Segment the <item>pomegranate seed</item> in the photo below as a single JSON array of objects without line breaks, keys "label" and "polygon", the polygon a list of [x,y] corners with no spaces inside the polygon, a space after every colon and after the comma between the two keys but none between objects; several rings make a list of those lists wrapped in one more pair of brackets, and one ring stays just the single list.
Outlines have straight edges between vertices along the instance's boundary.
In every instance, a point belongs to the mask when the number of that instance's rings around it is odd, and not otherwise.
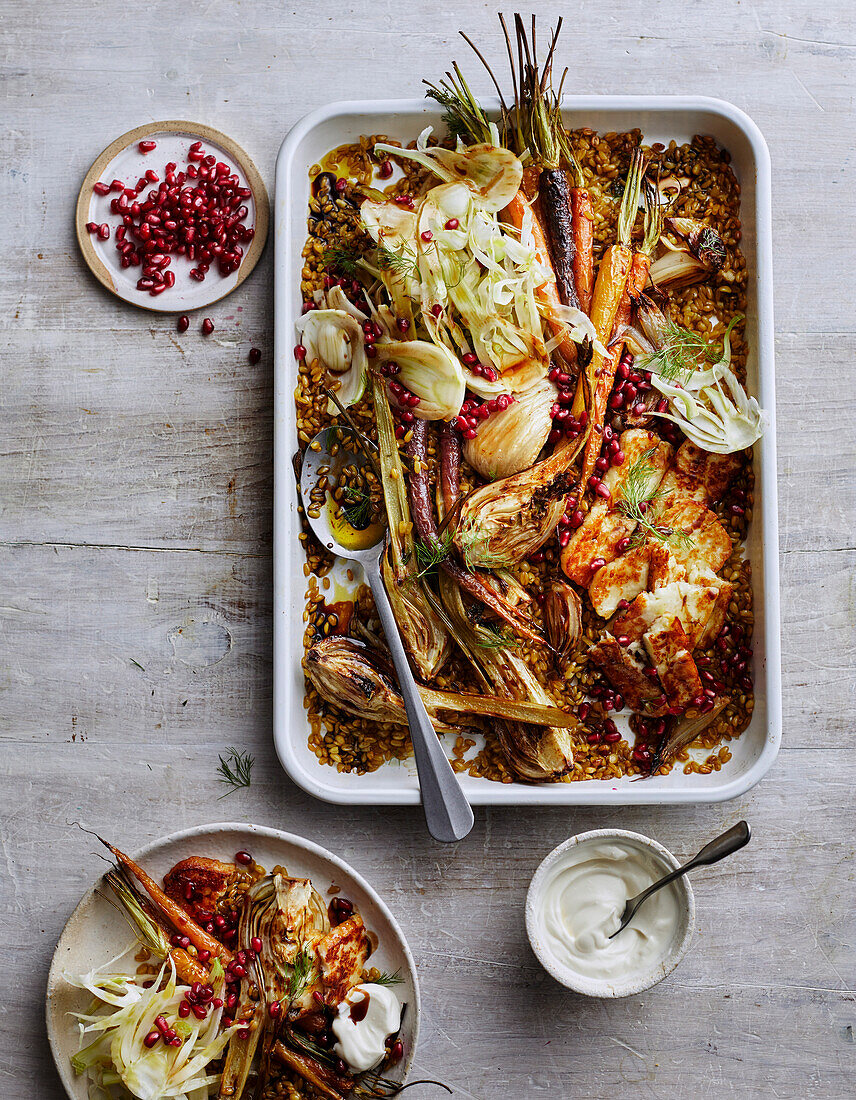
[{"label": "pomegranate seed", "polygon": [[[253,858],[249,852],[243,850],[236,853],[235,858],[236,862],[243,865],[248,865],[253,862]],[[305,357],[305,349],[302,349],[304,354]],[[298,356],[298,358],[302,358],[304,356]]]},{"label": "pomegranate seed", "polygon": [[422,240],[427,243],[433,239],[433,234],[430,230],[422,231],[420,235]]},{"label": "pomegranate seed", "polygon": [[115,178],[111,183],[109,189],[114,192],[122,192],[125,186],[123,182]]},{"label": "pomegranate seed", "polygon": [[157,142],[150,140],[141,140],[138,144],[138,148],[141,154],[147,154],[152,151],[157,147]]},{"label": "pomegranate seed", "polygon": [[396,1063],[402,1059],[404,1050],[402,1041],[399,1038],[393,1045],[390,1050],[389,1060],[393,1063]]},{"label": "pomegranate seed", "polygon": [[90,233],[97,233],[99,229],[98,223],[88,222],[85,226],[86,230]]},{"label": "pomegranate seed", "polygon": [[262,940],[258,937],[253,937],[251,940],[251,944],[253,951],[257,953],[257,954],[261,952],[263,947]]},{"label": "pomegranate seed", "polygon": [[177,320],[176,326],[178,332],[183,333],[189,328],[189,317],[186,315],[181,315]]},{"label": "pomegranate seed", "polygon": [[275,1018],[279,1016],[281,1011],[281,1005],[279,1001],[273,1001],[269,1007],[269,1012],[270,1016]]},{"label": "pomegranate seed", "polygon": [[456,230],[459,226],[459,220],[456,218],[450,218],[445,224],[444,228],[448,230]]},{"label": "pomegranate seed", "polygon": [[259,363],[263,354],[259,348],[251,348],[248,355],[248,359],[251,365],[255,365]]},{"label": "pomegranate seed", "polygon": [[143,1041],[145,1047],[150,1049],[154,1047],[160,1038],[160,1033],[154,1029],[146,1035]]},{"label": "pomegranate seed", "polygon": [[214,325],[213,320],[209,318],[204,318],[201,328],[203,335],[210,335],[214,330]]},{"label": "pomegranate seed", "polygon": [[110,185],[99,181],[93,184],[93,191],[97,194],[102,196],[108,194],[110,191]]},{"label": "pomegranate seed", "polygon": [[438,303],[431,306],[431,313],[435,318],[439,318],[443,311],[442,306]]},{"label": "pomegranate seed", "polygon": [[164,1016],[158,1015],[154,1022],[155,1026],[161,1034],[165,1034],[169,1032],[170,1028]]},{"label": "pomegranate seed", "polygon": [[188,1001],[184,1000],[180,1003],[178,1011],[180,1018],[184,1019],[190,1016],[191,1007]]},{"label": "pomegranate seed", "polygon": [[110,228],[108,223],[103,223],[98,227],[97,234],[99,240],[105,240],[109,239],[110,235]]},{"label": "pomegranate seed", "polygon": [[204,1005],[193,1005],[192,1008],[193,1015],[200,1020],[204,1020],[207,1015],[207,1007]]},{"label": "pomegranate seed", "polygon": [[385,160],[379,165],[378,172],[378,176],[382,179],[389,179],[393,173],[393,165],[389,160]]}]

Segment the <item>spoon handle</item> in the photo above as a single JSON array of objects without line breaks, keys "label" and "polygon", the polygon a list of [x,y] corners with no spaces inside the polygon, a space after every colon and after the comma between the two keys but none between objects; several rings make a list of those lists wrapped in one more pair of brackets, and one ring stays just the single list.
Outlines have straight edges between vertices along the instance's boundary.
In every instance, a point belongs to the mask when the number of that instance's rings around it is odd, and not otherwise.
[{"label": "spoon handle", "polygon": [[746,821],[742,821],[726,831],[702,848],[694,858],[660,879],[635,899],[634,912],[652,894],[698,866],[714,864],[737,851],[748,843],[751,835],[750,828]]},{"label": "spoon handle", "polygon": [[383,582],[379,558],[363,565],[395,668],[408,719],[419,779],[424,814],[429,831],[436,840],[449,843],[463,839],[472,830],[474,815],[435,731],[418,691]]}]

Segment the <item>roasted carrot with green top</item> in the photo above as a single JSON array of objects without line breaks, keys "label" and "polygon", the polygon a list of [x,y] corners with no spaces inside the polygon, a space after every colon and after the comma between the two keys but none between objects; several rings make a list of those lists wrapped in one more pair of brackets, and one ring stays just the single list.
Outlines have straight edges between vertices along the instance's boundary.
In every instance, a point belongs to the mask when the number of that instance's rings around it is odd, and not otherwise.
[{"label": "roasted carrot with green top", "polygon": [[[611,335],[613,340],[630,321],[634,302],[644,291],[653,255],[662,231],[662,214],[657,195],[646,189],[645,194],[645,235],[640,248],[633,253],[624,289],[614,318]],[[612,347],[610,357],[602,361],[598,375],[594,380],[592,407],[593,424],[602,424],[624,344],[624,340],[618,339]],[[592,473],[603,438],[594,432],[589,437],[583,462],[582,483],[586,482]]]},{"label": "roasted carrot with green top", "polygon": [[[632,159],[619,214],[617,240],[606,250],[599,267],[592,297],[591,318],[598,340],[605,346],[611,338],[615,320],[625,289],[633,257],[630,240],[637,213],[644,169],[641,150],[637,149]],[[594,451],[601,438],[600,431],[606,406],[599,407],[596,399],[597,385],[607,357],[594,350],[587,370],[592,396],[592,407],[588,414],[591,431],[586,451]],[[585,408],[584,387],[578,383],[573,406],[573,413],[577,418]],[[585,472],[589,462],[585,462],[580,484],[584,485],[590,474]]]},{"label": "roasted carrot with green top", "polygon": [[225,964],[232,960],[232,953],[222,944],[197,924],[178,903],[168,897],[153,879],[128,856],[100,837],[98,839],[107,847],[119,864],[138,880],[145,890],[158,910],[181,935],[186,936],[198,950],[205,950]]}]

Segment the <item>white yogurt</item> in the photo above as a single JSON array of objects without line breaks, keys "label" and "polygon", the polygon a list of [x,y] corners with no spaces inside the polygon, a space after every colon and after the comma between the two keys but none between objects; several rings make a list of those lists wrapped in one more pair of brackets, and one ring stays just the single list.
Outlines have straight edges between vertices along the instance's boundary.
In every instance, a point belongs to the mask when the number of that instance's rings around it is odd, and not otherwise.
[{"label": "white yogurt", "polygon": [[594,838],[569,847],[550,867],[541,891],[538,922],[544,946],[560,965],[584,978],[605,984],[622,983],[651,974],[670,954],[682,925],[682,906],[675,883],[658,891],[642,905],[628,927],[612,940],[608,937],[618,928],[625,903],[670,870],[652,852],[628,840]]},{"label": "white yogurt", "polygon": [[337,1040],[333,1050],[356,1072],[363,1072],[377,1066],[386,1055],[386,1039],[398,1031],[401,1018],[401,1010],[398,1000],[388,987],[371,983],[367,983],[352,988],[338,1007],[338,1013],[331,1026]]}]

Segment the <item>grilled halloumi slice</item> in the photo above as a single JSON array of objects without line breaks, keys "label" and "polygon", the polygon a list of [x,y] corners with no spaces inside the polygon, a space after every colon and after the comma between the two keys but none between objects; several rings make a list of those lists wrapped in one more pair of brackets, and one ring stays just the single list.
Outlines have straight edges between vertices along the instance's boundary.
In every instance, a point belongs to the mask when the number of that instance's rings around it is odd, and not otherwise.
[{"label": "grilled halloumi slice", "polygon": [[573,534],[566,547],[562,550],[560,559],[563,572],[573,581],[583,586],[588,585],[592,578],[591,562],[601,559],[605,562],[612,562],[617,556],[617,546],[620,541],[632,534],[636,522],[617,510],[610,510],[605,502],[599,501],[592,506],[583,523]]},{"label": "grilled halloumi slice", "polygon": [[675,469],[686,478],[701,486],[705,493],[706,503],[712,503],[721,499],[730,482],[741,467],[741,458],[736,454],[719,454],[702,450],[688,440],[679,447],[675,457]]},{"label": "grilled halloumi slice", "polygon": [[360,982],[366,962],[372,951],[372,944],[359,914],[354,915],[332,929],[316,946],[317,956],[321,966],[322,979],[327,995],[324,1000],[333,1006],[343,1000],[349,989]]},{"label": "grilled halloumi slice", "polygon": [[692,700],[703,693],[698,671],[691,655],[691,641],[684,630],[681,621],[675,616],[665,615],[655,621],[643,637],[642,642],[657,673],[670,706],[684,711]]},{"label": "grilled halloumi slice", "polygon": [[626,636],[633,641],[639,641],[659,620],[676,618],[686,636],[686,645],[691,653],[706,635],[708,622],[721,597],[721,587],[725,583],[714,577],[716,584],[697,584],[686,581],[674,581],[651,592],[643,592],[633,602],[624,614],[613,622],[612,630],[616,637]]},{"label": "grilled halloumi slice", "polygon": [[614,614],[621,600],[631,601],[648,587],[648,583],[651,549],[650,544],[646,543],[632,549],[596,571],[587,592],[595,612],[604,619]]},{"label": "grilled halloumi slice", "polygon": [[574,533],[561,555],[561,566],[567,577],[581,585],[588,585],[592,579],[591,563],[599,559],[608,564],[617,558],[617,545],[622,539],[631,535],[637,525],[614,505],[624,499],[623,488],[630,468],[648,451],[652,452],[646,461],[651,468],[641,495],[646,498],[655,493],[658,485],[673,456],[673,447],[644,430],[626,430],[620,437],[621,448],[625,456],[624,464],[609,468],[603,479],[612,494],[610,501],[599,501],[593,505],[582,524]]},{"label": "grilled halloumi slice", "polygon": [[654,434],[642,429],[630,429],[621,434],[620,443],[625,459],[621,466],[611,466],[602,479],[611,492],[613,505],[624,498],[623,488],[630,470],[646,452],[652,451],[645,461],[651,468],[640,495],[644,500],[655,494],[660,483],[673,458],[674,451],[670,444],[657,438]]},{"label": "grilled halloumi slice", "polygon": [[622,646],[610,633],[605,632],[599,642],[589,651],[589,655],[608,678],[617,691],[621,693],[630,709],[652,715],[665,713],[666,700],[661,686],[656,678],[649,677],[644,671],[645,667],[639,652],[641,648],[636,645]]},{"label": "grilled halloumi slice", "polygon": [[714,513],[698,502],[687,499],[680,499],[658,514],[656,521],[657,525],[687,536],[687,540],[675,539],[670,544],[671,555],[690,572],[694,569],[706,567],[716,572],[725,564],[732,552],[731,538]]}]

